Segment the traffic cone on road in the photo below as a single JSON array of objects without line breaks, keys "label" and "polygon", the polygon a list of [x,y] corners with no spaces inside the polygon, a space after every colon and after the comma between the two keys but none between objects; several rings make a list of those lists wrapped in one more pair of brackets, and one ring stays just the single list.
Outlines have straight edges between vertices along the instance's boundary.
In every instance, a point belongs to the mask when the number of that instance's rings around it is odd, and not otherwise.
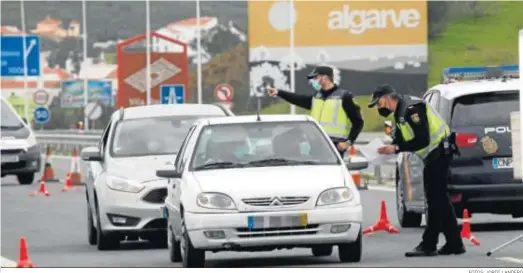
[{"label": "traffic cone on road", "polygon": [[78,150],[74,147],[71,157],[72,157],[71,162],[70,170],[69,172],[71,176],[71,183],[74,185],[78,185],[82,184],[81,180],[81,176],[79,163]]},{"label": "traffic cone on road", "polygon": [[55,174],[51,162],[52,153],[51,148],[52,147],[48,146],[46,148],[45,162],[44,169],[44,173],[43,177],[46,182],[59,182],[59,180],[55,178]]},{"label": "traffic cone on road", "polygon": [[381,207],[380,218],[378,222],[374,225],[370,227],[363,230],[363,234],[374,233],[372,232],[382,231],[386,231],[390,233],[401,233],[398,229],[391,225],[389,220],[388,219],[386,209],[386,205],[384,200],[382,200],[381,203]]},{"label": "traffic cone on road", "polygon": [[71,177],[71,173],[68,172],[66,178],[64,185],[63,189],[62,187],[62,192],[66,192],[70,189],[73,189],[77,191],[79,190],[79,188],[73,185]]},{"label": "traffic cone on road", "polygon": [[47,190],[44,178],[42,177],[40,180],[40,185],[38,190],[30,194],[31,197],[33,197],[40,194],[44,195],[48,197],[50,196],[50,194]]},{"label": "traffic cone on road", "polygon": [[20,239],[19,254],[19,259],[17,263],[17,268],[33,268],[34,266],[31,261],[30,261],[28,252],[27,243],[25,237],[21,237]]},{"label": "traffic cone on road", "polygon": [[480,241],[478,240],[472,235],[471,230],[469,214],[467,209],[464,209],[463,216],[463,223],[461,233],[461,238],[469,240],[471,243],[477,246],[480,246]]}]

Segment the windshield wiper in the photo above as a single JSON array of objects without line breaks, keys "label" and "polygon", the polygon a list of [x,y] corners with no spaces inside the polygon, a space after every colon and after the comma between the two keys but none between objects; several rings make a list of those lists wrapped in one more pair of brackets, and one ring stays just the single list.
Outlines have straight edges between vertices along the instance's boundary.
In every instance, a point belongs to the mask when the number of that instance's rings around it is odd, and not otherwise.
[{"label": "windshield wiper", "polygon": [[281,158],[272,158],[268,159],[258,160],[248,162],[248,164],[253,165],[317,165],[321,164],[321,163],[317,161],[307,160],[293,160]]},{"label": "windshield wiper", "polygon": [[213,162],[215,163],[210,163],[199,166],[194,168],[194,170],[215,169],[230,168],[242,167],[246,166],[244,164],[231,162]]}]

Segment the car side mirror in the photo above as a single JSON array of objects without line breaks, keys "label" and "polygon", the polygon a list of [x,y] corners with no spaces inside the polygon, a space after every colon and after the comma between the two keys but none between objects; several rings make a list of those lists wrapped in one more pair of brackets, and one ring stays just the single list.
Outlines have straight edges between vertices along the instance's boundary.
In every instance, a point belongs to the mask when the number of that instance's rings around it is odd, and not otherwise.
[{"label": "car side mirror", "polygon": [[178,179],[182,177],[181,173],[178,172],[174,169],[162,169],[156,171],[156,176],[163,178],[178,178]]},{"label": "car side mirror", "polygon": [[384,133],[389,136],[392,134],[393,129],[392,122],[390,121],[384,121]]},{"label": "car side mirror", "polygon": [[350,171],[356,171],[363,170],[367,168],[368,168],[369,164],[368,160],[366,158],[359,156],[355,157],[351,157],[349,162],[346,163],[347,169]]},{"label": "car side mirror", "polygon": [[98,162],[102,161],[102,158],[100,150],[99,151],[98,147],[87,147],[83,149],[82,150],[80,156],[82,160],[87,161],[94,161],[94,162],[98,161]]}]

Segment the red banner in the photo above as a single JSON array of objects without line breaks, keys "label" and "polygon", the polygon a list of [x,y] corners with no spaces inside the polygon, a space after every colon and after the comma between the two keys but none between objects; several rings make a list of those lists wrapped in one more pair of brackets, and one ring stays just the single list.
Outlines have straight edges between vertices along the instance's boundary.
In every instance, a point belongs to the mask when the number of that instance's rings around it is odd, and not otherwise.
[{"label": "red banner", "polygon": [[[147,87],[146,78],[147,70],[146,65],[147,61],[145,52],[125,51],[125,47],[129,46],[145,39],[145,34],[142,34],[118,44],[117,49],[117,74],[118,81],[117,100],[116,104],[117,108],[141,105],[146,105]],[[162,35],[155,32],[151,32],[151,36],[178,45],[183,48],[182,52],[150,52],[150,67],[151,77],[150,81],[151,93],[151,104],[156,104],[160,103],[160,86],[166,84],[183,84],[185,87],[185,100],[188,100],[188,72],[187,45],[181,42]]]}]

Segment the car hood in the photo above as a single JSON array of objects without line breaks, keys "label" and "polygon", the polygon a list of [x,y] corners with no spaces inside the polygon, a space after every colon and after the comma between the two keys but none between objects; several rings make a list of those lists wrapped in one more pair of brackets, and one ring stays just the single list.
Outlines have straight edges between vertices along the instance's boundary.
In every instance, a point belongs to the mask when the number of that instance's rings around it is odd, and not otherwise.
[{"label": "car hood", "polygon": [[156,170],[160,169],[164,169],[169,166],[173,166],[176,155],[162,155],[160,156],[148,156],[140,157],[122,158],[114,159],[108,167],[109,173],[111,175],[128,179],[143,183],[156,180],[163,179],[156,176]]},{"label": "car hood", "polygon": [[294,166],[272,167],[246,168],[199,171],[193,173],[201,188],[201,192],[219,192],[224,193],[230,196],[234,199],[241,198],[267,197],[282,196],[316,196],[328,188],[344,186],[344,178],[341,165],[330,166]]}]

